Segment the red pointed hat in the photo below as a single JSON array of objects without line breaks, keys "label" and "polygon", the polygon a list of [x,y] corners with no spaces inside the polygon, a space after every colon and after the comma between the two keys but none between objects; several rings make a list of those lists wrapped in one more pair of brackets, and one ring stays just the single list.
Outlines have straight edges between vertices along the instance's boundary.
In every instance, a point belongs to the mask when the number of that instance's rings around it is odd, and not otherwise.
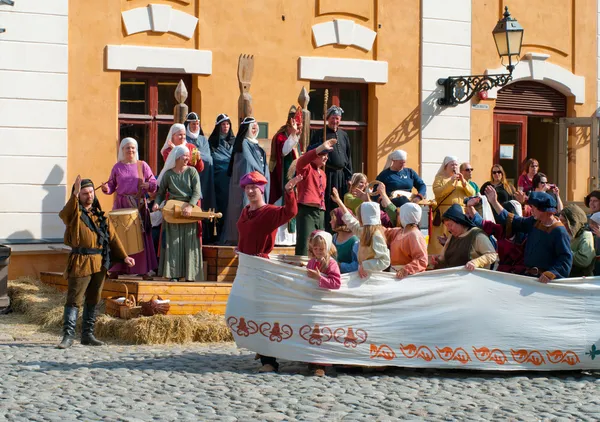
[{"label": "red pointed hat", "polygon": [[243,176],[240,180],[240,186],[243,188],[248,185],[255,184],[253,185],[263,186],[269,183],[268,182],[264,175],[257,171],[253,171]]}]

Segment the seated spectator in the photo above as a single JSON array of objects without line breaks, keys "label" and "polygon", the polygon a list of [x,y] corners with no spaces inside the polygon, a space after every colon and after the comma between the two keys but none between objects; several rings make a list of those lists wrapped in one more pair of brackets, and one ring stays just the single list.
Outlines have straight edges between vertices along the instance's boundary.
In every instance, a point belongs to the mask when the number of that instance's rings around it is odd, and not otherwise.
[{"label": "seated spectator", "polygon": [[[485,192],[485,189],[489,186],[493,186],[497,193],[499,202],[504,203],[514,199],[514,197],[516,190],[512,184],[507,181],[505,171],[501,165],[496,164],[492,166],[491,171],[490,180],[482,185],[481,192]],[[494,213],[494,219],[496,216]]]},{"label": "seated spectator", "polygon": [[441,255],[435,256],[431,256],[430,260],[436,268],[443,268],[463,266],[470,271],[476,268],[490,268],[496,261],[498,256],[493,246],[488,237],[483,231],[475,226],[472,221],[467,218],[463,212],[461,206],[457,204],[453,204],[442,216],[443,223],[448,231],[450,235],[443,248]]},{"label": "seated spectator", "polygon": [[[472,198],[467,204],[466,213],[476,226],[480,228],[489,236],[497,251],[499,256],[499,264],[497,270],[503,272],[521,274],[525,272],[526,268],[524,262],[525,237],[523,233],[517,233],[507,232],[503,225],[497,224],[493,221],[485,220],[478,214],[474,207],[481,198]],[[512,200],[503,204],[503,206],[508,212],[522,217],[522,210],[521,205],[517,200]]]},{"label": "seated spectator", "polygon": [[569,276],[572,264],[572,255],[569,236],[564,226],[555,216],[557,205],[555,199],[545,192],[532,192],[528,199],[528,203],[531,207],[532,217],[525,218],[509,213],[499,204],[496,191],[492,187],[488,187],[485,192],[491,205],[496,211],[498,215],[498,223],[505,225],[506,233],[514,233],[521,232],[527,234],[527,240],[525,248],[524,264],[527,268],[525,274],[538,277],[540,282],[546,283],[552,280]]},{"label": "seated spectator", "polygon": [[600,191],[598,190],[594,190],[584,198],[585,206],[590,209],[590,216],[595,213],[600,212]]},{"label": "seated spectator", "polygon": [[596,252],[595,252],[593,234],[585,228],[587,221],[587,217],[584,211],[578,206],[574,204],[569,204],[561,212],[559,218],[566,229],[571,238],[570,245],[573,256],[572,268],[570,272],[571,277],[593,276]]},{"label": "seated spectator", "polygon": [[[413,169],[406,167],[407,153],[402,150],[396,150],[389,155],[383,171],[377,176],[376,180],[386,184],[387,195],[393,197],[393,192],[398,191],[408,192],[411,196],[401,196],[397,197],[392,200],[397,208],[410,201],[417,203],[426,197],[426,185],[416,172]],[[412,193],[413,187],[418,193]]]},{"label": "seated spectator", "polygon": [[[358,270],[358,252],[359,240],[357,236],[353,235],[351,230],[346,225],[343,221],[343,212],[341,208],[335,208],[331,213],[330,225],[335,233],[333,236],[333,244],[337,250],[337,256],[336,258],[342,274],[352,272]],[[348,211],[352,214],[352,213],[349,209]]]},{"label": "seated spectator", "polygon": [[533,177],[532,188],[532,192],[544,192],[548,194],[554,198],[557,204],[556,208],[557,212],[561,212],[563,208],[563,204],[559,194],[559,188],[555,185],[549,183],[547,177],[544,173],[539,172]]},{"label": "seated spectator", "polygon": [[473,168],[469,162],[466,162],[461,164],[459,170],[460,172],[463,176],[473,188],[475,190],[475,194],[478,195],[480,194],[480,189],[478,186],[472,179],[474,169]]},{"label": "seated spectator", "polygon": [[600,212],[596,212],[589,217],[589,225],[590,229],[593,234],[594,238],[594,247],[596,255],[595,263],[594,268],[594,276],[600,275]]},{"label": "seated spectator", "polygon": [[409,275],[425,271],[428,265],[427,246],[425,239],[418,226],[421,219],[422,211],[419,205],[412,203],[406,203],[400,207],[400,219],[402,227],[385,229],[386,240],[390,251],[391,264],[396,272],[397,278],[401,279]]},{"label": "seated spectator", "polygon": [[533,179],[539,169],[539,162],[533,158],[529,158],[525,163],[523,172],[520,176],[517,183],[518,190],[526,194],[533,190]]}]

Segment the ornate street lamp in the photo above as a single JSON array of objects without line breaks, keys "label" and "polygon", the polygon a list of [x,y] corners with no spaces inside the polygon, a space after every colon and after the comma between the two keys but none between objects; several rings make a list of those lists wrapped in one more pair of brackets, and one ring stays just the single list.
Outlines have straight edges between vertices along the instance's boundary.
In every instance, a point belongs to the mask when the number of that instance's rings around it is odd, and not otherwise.
[{"label": "ornate street lamp", "polygon": [[468,102],[475,94],[481,91],[486,91],[495,87],[502,87],[508,84],[512,79],[512,73],[516,64],[513,66],[513,55],[517,61],[520,56],[524,29],[510,14],[506,6],[503,18],[497,24],[492,32],[498,53],[504,66],[504,58],[508,58],[508,65],[505,65],[509,74],[485,75],[455,76],[438,79],[438,84],[444,86],[444,97],[438,99],[439,106],[454,106]]}]

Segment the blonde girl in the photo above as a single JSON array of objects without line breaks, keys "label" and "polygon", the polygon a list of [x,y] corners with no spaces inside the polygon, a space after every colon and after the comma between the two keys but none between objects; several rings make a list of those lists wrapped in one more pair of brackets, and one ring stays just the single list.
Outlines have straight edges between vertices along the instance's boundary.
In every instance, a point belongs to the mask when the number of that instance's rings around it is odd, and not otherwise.
[{"label": "blonde girl", "polygon": [[357,214],[359,208],[362,203],[369,200],[367,189],[368,185],[368,179],[366,175],[362,173],[354,173],[351,178],[349,185],[349,191],[344,196],[344,203],[348,209]]},{"label": "blonde girl", "polygon": [[390,263],[390,255],[383,232],[383,228],[381,224],[380,208],[378,203],[370,202],[365,202],[359,207],[358,220],[351,215],[339,196],[337,189],[332,190],[332,198],[344,212],[343,220],[355,235],[359,236],[360,242],[358,259],[360,264],[358,270],[360,278],[366,278],[368,275],[368,271],[382,271],[389,267]]}]

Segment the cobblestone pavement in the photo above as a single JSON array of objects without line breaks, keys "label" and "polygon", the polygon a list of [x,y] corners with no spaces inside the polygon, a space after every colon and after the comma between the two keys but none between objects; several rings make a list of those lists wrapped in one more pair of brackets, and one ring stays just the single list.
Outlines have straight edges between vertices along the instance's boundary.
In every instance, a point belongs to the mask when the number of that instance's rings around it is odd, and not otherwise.
[{"label": "cobblestone pavement", "polygon": [[380,372],[344,372],[323,378],[309,377],[304,364],[285,361],[280,374],[257,374],[252,352],[236,349],[234,344],[143,346],[113,345],[97,348],[85,347],[78,344],[65,352],[54,348],[59,338],[57,334],[39,333],[20,325],[18,333],[14,333],[16,324],[7,316],[0,316],[0,421],[68,421],[75,420],[140,421],[245,421],[322,420],[335,421],[366,420],[370,421],[405,420],[600,420],[600,379],[597,374],[576,372],[561,374],[518,373],[514,374],[444,371],[423,371],[396,369]]}]

